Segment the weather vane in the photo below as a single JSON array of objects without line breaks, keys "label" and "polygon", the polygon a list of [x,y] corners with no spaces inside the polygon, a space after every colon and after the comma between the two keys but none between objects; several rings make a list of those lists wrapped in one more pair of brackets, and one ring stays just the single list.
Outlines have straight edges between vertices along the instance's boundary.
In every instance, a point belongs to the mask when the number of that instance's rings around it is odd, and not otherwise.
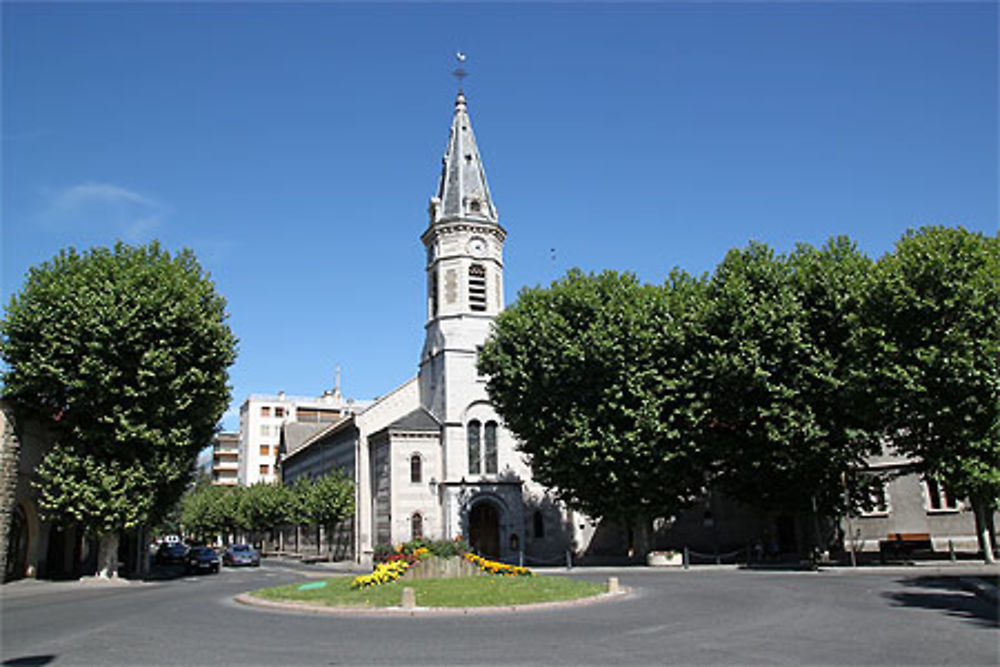
[{"label": "weather vane", "polygon": [[462,89],[462,83],[464,78],[468,76],[468,72],[462,68],[462,65],[465,61],[467,57],[465,53],[459,52],[455,55],[459,66],[452,72],[458,82],[460,92]]}]

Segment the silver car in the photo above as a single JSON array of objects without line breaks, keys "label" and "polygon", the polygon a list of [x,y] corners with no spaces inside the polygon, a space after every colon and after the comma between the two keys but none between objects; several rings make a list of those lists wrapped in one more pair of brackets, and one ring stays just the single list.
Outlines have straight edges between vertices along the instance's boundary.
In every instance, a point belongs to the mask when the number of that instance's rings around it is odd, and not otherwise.
[{"label": "silver car", "polygon": [[260,565],[260,554],[248,544],[236,544],[228,547],[225,551],[223,557],[224,564],[228,566],[233,566],[246,565],[256,567]]}]

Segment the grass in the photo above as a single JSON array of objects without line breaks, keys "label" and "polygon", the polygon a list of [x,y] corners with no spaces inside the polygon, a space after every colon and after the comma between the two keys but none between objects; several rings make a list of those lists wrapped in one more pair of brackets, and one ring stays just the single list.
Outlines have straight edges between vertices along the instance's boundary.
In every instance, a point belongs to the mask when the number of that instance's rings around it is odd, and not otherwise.
[{"label": "grass", "polygon": [[569,578],[540,576],[524,577],[480,576],[476,577],[445,579],[404,580],[363,589],[352,589],[350,585],[353,577],[328,578],[326,587],[299,591],[299,584],[262,589],[252,593],[255,597],[276,601],[302,602],[333,607],[380,607],[399,606],[403,587],[414,588],[417,605],[423,607],[479,607],[504,606],[579,599],[600,594],[606,590],[603,585]]}]

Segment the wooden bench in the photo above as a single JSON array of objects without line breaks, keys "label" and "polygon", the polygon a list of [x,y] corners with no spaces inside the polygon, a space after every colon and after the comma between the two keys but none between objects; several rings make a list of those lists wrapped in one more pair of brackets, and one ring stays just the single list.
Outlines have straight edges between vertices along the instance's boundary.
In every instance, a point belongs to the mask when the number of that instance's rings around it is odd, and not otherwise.
[{"label": "wooden bench", "polygon": [[927,552],[933,552],[933,545],[930,533],[889,533],[888,539],[879,541],[880,558],[884,562],[887,554],[898,558],[908,558],[918,551]]}]

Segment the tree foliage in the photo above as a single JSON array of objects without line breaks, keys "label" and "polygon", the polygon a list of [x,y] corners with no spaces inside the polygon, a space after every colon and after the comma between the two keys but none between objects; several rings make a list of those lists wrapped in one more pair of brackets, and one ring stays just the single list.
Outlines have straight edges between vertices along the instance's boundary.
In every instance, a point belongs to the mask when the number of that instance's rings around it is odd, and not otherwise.
[{"label": "tree foliage", "polygon": [[705,324],[709,339],[706,358],[708,424],[706,445],[714,454],[719,484],[729,495],[760,508],[793,513],[817,510],[836,515],[843,509],[843,479],[864,466],[866,456],[874,452],[876,443],[864,434],[854,413],[863,394],[850,381],[857,361],[851,349],[870,261],[846,238],[832,240],[821,249],[802,244],[790,255],[777,255],[764,244],[752,243],[744,249],[732,249],[718,266],[708,284]]},{"label": "tree foliage", "polygon": [[340,469],[334,468],[331,472],[324,476],[312,480],[310,484],[304,488],[304,499],[302,503],[305,515],[310,523],[326,527],[332,527],[355,512],[354,497],[354,484]]},{"label": "tree foliage", "polygon": [[113,248],[95,248],[81,254],[71,249],[30,270],[22,290],[12,297],[1,325],[0,353],[6,363],[4,395],[21,414],[42,420],[55,432],[58,442],[38,469],[41,506],[48,517],[59,523],[75,523],[101,534],[156,521],[182,494],[198,450],[210,441],[230,395],[227,370],[235,358],[236,341],[228,326],[224,301],[189,250],[172,256],[156,244],[134,247],[119,243]]},{"label": "tree foliage", "polygon": [[989,237],[960,228],[928,227],[905,234],[892,251],[878,262],[864,314],[864,348],[875,371],[871,381],[869,423],[880,428],[895,448],[916,458],[924,474],[941,479],[955,494],[972,498],[980,524],[996,506],[1000,490],[1000,236]]},{"label": "tree foliage", "polygon": [[481,356],[480,370],[489,375],[488,392],[497,411],[517,437],[538,481],[551,488],[566,503],[595,517],[651,517],[671,514],[695,496],[705,483],[701,471],[705,462],[696,435],[701,412],[696,381],[686,370],[703,283],[677,271],[665,290],[640,284],[633,275],[609,272],[588,276],[575,269],[548,289],[522,289],[517,304],[501,313]]},{"label": "tree foliage", "polygon": [[201,485],[193,487],[182,499],[182,523],[186,532],[207,539],[240,531],[269,531],[284,525],[300,525],[333,526],[354,513],[354,484],[338,468],[329,474],[316,479],[302,478],[288,488],[279,482],[254,484],[248,487],[236,486]]}]

